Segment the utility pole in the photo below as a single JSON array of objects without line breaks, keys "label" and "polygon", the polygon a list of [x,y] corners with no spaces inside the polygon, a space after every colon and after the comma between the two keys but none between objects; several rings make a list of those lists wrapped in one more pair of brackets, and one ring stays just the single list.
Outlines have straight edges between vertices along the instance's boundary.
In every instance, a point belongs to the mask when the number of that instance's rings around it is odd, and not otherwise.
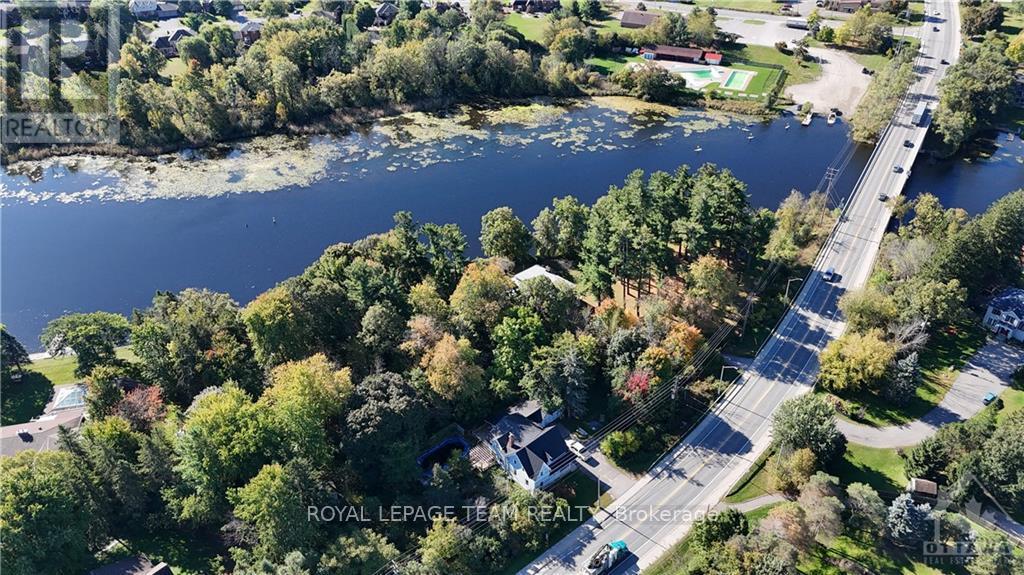
[{"label": "utility pole", "polygon": [[788,291],[789,293],[790,286],[793,281],[803,281],[803,278],[790,278],[787,282],[786,286],[786,290],[784,298],[785,300],[789,301]]}]

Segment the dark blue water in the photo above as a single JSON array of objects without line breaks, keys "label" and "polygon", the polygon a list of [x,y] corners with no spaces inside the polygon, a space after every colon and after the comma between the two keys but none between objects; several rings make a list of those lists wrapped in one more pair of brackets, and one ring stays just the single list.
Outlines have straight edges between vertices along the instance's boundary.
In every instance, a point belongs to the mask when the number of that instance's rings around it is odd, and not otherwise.
[{"label": "dark blue water", "polygon": [[[303,270],[327,246],[389,229],[394,211],[410,210],[418,221],[460,224],[476,255],[481,214],[506,204],[528,223],[554,197],[572,194],[589,204],[633,169],[672,170],[681,164],[717,163],[747,182],[753,205],[773,208],[793,189],[812,191],[827,168],[848,145],[845,125],[827,126],[823,121],[804,129],[787,117],[767,124],[732,123],[703,133],[686,133],[677,123],[635,118],[632,133],[624,134],[623,113],[593,107],[576,110],[558,122],[558,128],[589,125],[586,144],[556,146],[553,139],[535,138],[513,146],[493,139],[457,138],[430,148],[452,162],[390,171],[416,153],[417,148],[383,148],[380,157],[360,157],[358,162],[331,161],[323,177],[308,186],[295,186],[268,193],[245,193],[197,199],[63,203],[53,200],[31,203],[12,198],[11,191],[66,192],[95,185],[94,177],[71,173],[30,183],[25,176],[11,176],[0,222],[1,316],[8,328],[31,348],[45,322],[66,312],[104,310],[126,313],[148,304],[155,291],[200,287],[227,292],[243,304],[276,283]],[[1011,158],[987,164],[952,163],[915,167],[911,190],[936,192],[945,202],[978,212],[992,199],[1024,185],[1024,170]],[[836,188],[837,195],[847,194],[867,158],[867,150],[855,150]],[[553,129],[503,125],[491,129],[504,135],[533,136]],[[374,147],[377,135],[350,135],[341,142]],[[611,145],[596,149],[595,142]]]}]

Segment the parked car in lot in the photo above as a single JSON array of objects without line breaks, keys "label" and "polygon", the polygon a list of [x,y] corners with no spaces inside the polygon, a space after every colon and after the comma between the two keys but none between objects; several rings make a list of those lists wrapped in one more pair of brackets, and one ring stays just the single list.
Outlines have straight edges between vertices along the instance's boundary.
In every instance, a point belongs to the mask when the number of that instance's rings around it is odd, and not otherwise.
[{"label": "parked car in lot", "polygon": [[834,268],[828,268],[822,275],[823,281],[831,283],[836,280],[836,274]]},{"label": "parked car in lot", "polygon": [[914,146],[913,142],[909,140],[904,140],[903,145],[904,147],[909,148],[913,148]]},{"label": "parked car in lot", "polygon": [[879,193],[877,197],[880,202],[886,202],[888,199],[888,195],[883,192]]},{"label": "parked car in lot", "polygon": [[982,401],[984,405],[988,405],[995,401],[999,397],[994,393],[989,391],[984,397]]},{"label": "parked car in lot", "polygon": [[902,167],[903,166],[896,165],[894,166],[893,167],[893,172],[896,173],[901,173],[904,171]]}]

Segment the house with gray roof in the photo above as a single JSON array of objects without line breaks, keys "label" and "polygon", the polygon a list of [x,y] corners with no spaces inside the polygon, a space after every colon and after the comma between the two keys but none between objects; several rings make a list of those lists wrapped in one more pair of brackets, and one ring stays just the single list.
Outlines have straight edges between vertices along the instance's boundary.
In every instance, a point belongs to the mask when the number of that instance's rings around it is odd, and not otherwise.
[{"label": "house with gray roof", "polygon": [[515,482],[531,493],[547,487],[576,468],[575,458],[569,449],[566,440],[569,432],[555,422],[560,415],[560,411],[548,413],[536,401],[529,401],[515,407],[494,426],[488,444],[496,460]]},{"label": "house with gray roof", "polygon": [[990,301],[982,323],[998,337],[1024,342],[1024,289],[1018,288],[1007,288]]}]

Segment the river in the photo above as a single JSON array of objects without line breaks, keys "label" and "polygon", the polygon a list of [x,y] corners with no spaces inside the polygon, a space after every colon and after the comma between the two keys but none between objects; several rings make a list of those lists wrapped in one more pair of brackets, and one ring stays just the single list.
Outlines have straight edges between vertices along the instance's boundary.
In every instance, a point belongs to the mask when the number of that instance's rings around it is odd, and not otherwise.
[{"label": "river", "polygon": [[[532,106],[490,115],[466,109],[442,120],[418,116],[383,122],[373,128],[341,137],[280,138],[235,145],[204,159],[181,155],[152,159],[69,158],[17,165],[6,171],[0,193],[0,316],[9,329],[30,348],[38,348],[37,336],[46,322],[66,312],[104,310],[125,313],[147,305],[156,291],[200,287],[227,292],[243,304],[281,280],[300,272],[327,246],[389,229],[393,212],[409,209],[419,222],[457,223],[471,240],[471,255],[477,255],[480,215],[495,207],[508,204],[527,223],[556,196],[573,195],[589,204],[634,169],[665,170],[711,162],[730,169],[748,184],[752,204],[774,209],[791,189],[814,190],[828,166],[847,150],[849,160],[835,186],[836,197],[847,195],[868,157],[868,150],[851,148],[844,123],[828,127],[822,119],[805,128],[788,116],[768,122],[656,109],[633,109],[618,99],[566,107]],[[993,142],[991,159],[920,162],[912,176],[909,193],[934,192],[948,205],[978,212],[993,200],[1024,185],[1024,145],[1002,133]]]}]

